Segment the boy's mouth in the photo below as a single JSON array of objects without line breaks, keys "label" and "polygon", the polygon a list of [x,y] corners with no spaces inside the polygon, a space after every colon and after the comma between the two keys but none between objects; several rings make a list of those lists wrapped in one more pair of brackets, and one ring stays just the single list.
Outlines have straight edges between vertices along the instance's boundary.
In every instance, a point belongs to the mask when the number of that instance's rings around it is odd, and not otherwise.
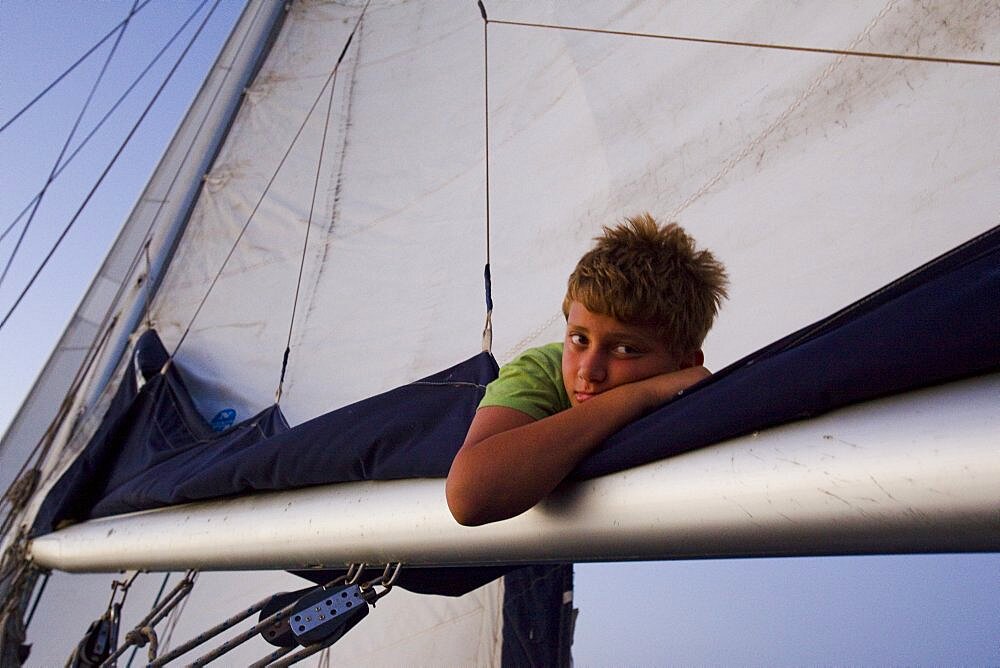
[{"label": "boy's mouth", "polygon": [[582,403],[597,395],[593,393],[574,391],[574,397],[577,403]]}]

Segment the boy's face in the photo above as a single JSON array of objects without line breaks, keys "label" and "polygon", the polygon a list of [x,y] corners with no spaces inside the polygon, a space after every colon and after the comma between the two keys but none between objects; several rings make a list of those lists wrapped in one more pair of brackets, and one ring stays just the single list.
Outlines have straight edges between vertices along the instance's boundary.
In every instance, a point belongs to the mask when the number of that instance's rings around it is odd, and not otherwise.
[{"label": "boy's face", "polygon": [[573,406],[579,405],[595,395],[623,384],[678,370],[681,366],[680,361],[651,326],[627,324],[612,317],[592,312],[579,302],[573,301],[569,308],[562,364],[565,389]]}]

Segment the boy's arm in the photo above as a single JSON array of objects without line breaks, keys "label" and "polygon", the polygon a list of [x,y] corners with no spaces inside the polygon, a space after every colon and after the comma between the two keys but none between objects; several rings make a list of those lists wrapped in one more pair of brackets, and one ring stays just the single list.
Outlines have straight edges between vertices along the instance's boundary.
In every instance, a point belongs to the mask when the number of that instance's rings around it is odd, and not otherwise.
[{"label": "boy's arm", "polygon": [[465,441],[453,463],[447,479],[446,492],[449,507],[456,520],[465,525],[477,525],[513,517],[528,509],[550,493],[589,452],[622,427],[709,375],[704,367],[698,366],[618,386],[595,396],[580,404],[537,421],[525,413],[511,408],[495,406],[481,408],[477,411]]}]

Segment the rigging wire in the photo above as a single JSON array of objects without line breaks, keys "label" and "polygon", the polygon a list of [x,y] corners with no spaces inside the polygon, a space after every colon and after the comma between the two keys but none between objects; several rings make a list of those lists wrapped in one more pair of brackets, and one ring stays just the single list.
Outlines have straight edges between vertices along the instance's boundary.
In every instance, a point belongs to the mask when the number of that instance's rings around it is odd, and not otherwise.
[{"label": "rigging wire", "polygon": [[[53,181],[63,172],[124,101],[134,89],[144,78],[161,57],[184,31],[190,23],[206,4],[209,0],[202,1],[152,59],[149,63],[91,130],[87,135],[58,168],[52,176]],[[35,194],[32,200],[27,203],[15,218],[0,235],[0,243],[7,236],[24,216],[40,199],[44,193],[44,189]]]},{"label": "rigging wire", "polygon": [[304,270],[305,261],[310,233],[312,225],[318,187],[326,145],[339,66],[353,37],[353,32],[334,67],[334,75],[330,83],[330,90],[315,174],[308,218],[307,220],[303,244],[288,331],[285,349],[283,355],[279,381],[275,394],[275,405],[280,402],[289,358],[291,341]]},{"label": "rigging wire", "polygon": [[799,46],[795,45],[703,38],[687,36],[604,29],[588,27],[494,19],[488,19],[490,23],[521,27],[634,37],[693,43],[789,51],[844,56],[900,60],[934,63],[1000,67],[1000,61],[955,58],[839,49]]},{"label": "rigging wire", "polygon": [[215,0],[210,10],[196,31],[156,92],[108,164],[104,169],[82,203],[63,230],[45,257],[0,323],[0,330],[4,327],[53,255],[82,213],[85,208],[132,138],[189,51],[218,6],[222,0]]},{"label": "rigging wire", "polygon": [[110,38],[126,23],[137,13],[150,3],[153,0],[145,0],[134,8],[124,20],[113,28],[102,38],[87,51],[21,109],[17,112],[0,127],[0,134],[5,130],[14,122],[67,76]]},{"label": "rigging wire", "polygon": [[44,185],[35,199],[27,220],[0,275],[0,286],[1,286],[20,249],[27,232],[31,225],[49,187],[52,183],[62,160],[77,131],[82,120],[123,38],[139,0],[134,0],[132,7],[117,33],[115,40],[96,78],[52,167]]},{"label": "rigging wire", "polygon": [[170,365],[173,358],[177,353],[190,331],[194,323],[208,299],[228,263],[260,207],[311,117],[331,82],[336,75],[340,65],[367,10],[371,0],[367,0],[349,35],[338,59],[313,102],[254,206],[218,270],[213,278],[184,330],[164,368]]},{"label": "rigging wire", "polygon": [[[114,296],[109,302],[97,328],[102,334],[92,340],[62,402],[45,432],[25,459],[1,500],[5,502],[10,501],[13,489],[25,485],[21,478],[30,467],[37,466],[46,456],[53,442],[58,425],[62,423],[71,407],[73,398],[97,359],[97,353],[105,345],[118,319],[113,313],[128,284],[127,281],[121,281]],[[250,33],[249,27],[235,50],[229,64],[222,68],[223,76],[196,129],[179,164],[186,162],[203,130],[211,111],[214,107],[232,71],[233,64],[244,50]],[[0,527],[0,537],[5,536],[13,521],[13,517],[18,509],[18,504],[13,502]],[[148,225],[145,235],[148,241],[168,198],[164,197]],[[144,253],[141,247],[133,256],[128,268],[122,276],[131,276]],[[166,190],[168,196],[172,192],[180,174],[179,166]],[[250,23],[251,28],[257,21],[265,4],[261,3]],[[208,0],[204,0],[184,24],[185,27]],[[146,279],[147,289],[151,290],[150,278],[147,274]],[[167,48],[169,42],[161,52]]]}]

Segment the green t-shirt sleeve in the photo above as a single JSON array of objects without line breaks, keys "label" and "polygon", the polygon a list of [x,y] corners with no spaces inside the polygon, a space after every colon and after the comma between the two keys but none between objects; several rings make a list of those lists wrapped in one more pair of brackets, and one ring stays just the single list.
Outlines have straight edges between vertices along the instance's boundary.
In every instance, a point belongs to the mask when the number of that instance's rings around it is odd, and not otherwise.
[{"label": "green t-shirt sleeve", "polygon": [[497,379],[488,385],[479,407],[494,406],[508,407],[523,412],[538,420],[571,407],[563,384],[561,368],[562,344],[556,343],[528,350],[501,368]]}]

